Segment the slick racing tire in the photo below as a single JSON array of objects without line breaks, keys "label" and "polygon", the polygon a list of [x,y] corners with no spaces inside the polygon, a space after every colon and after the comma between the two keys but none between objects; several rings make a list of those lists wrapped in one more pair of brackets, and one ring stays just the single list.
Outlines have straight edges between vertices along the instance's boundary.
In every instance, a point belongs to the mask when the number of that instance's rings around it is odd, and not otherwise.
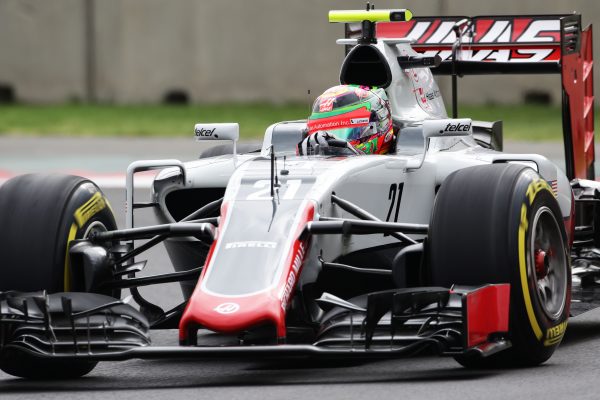
[{"label": "slick racing tire", "polygon": [[[49,293],[68,291],[81,284],[72,281],[68,255],[68,248],[72,240],[84,238],[94,230],[115,230],[116,224],[110,205],[98,187],[90,181],[81,177],[64,175],[29,174],[13,178],[0,187],[0,284],[0,291],[14,290],[24,292],[45,290]],[[12,375],[29,378],[70,378],[82,376],[90,372],[98,362],[86,361],[41,360],[22,353],[3,350],[0,354],[0,369]]]},{"label": "slick racing tire", "polygon": [[0,285],[0,291],[13,290],[25,292],[44,290],[50,293],[68,291],[80,286],[78,282],[72,282],[68,254],[68,250],[71,240],[84,238],[95,230],[116,230],[116,224],[110,205],[98,187],[90,181],[81,177],[67,175],[29,174],[13,178],[0,187]]},{"label": "slick racing tire", "polygon": [[94,361],[51,359],[38,358],[24,353],[20,351],[10,350],[5,350],[0,353],[0,369],[7,374],[18,377],[29,379],[69,379],[82,377],[92,371],[98,363]]},{"label": "slick racing tire", "polygon": [[546,361],[560,344],[566,328],[570,305],[571,277],[567,238],[561,212],[551,187],[533,169],[517,164],[495,164],[468,168],[454,172],[446,178],[438,192],[431,219],[429,237],[429,260],[431,285],[447,287],[458,285],[477,286],[494,283],[510,283],[509,339],[512,344],[511,348],[484,358],[477,355],[463,355],[455,358],[464,366],[476,368],[533,366]]}]

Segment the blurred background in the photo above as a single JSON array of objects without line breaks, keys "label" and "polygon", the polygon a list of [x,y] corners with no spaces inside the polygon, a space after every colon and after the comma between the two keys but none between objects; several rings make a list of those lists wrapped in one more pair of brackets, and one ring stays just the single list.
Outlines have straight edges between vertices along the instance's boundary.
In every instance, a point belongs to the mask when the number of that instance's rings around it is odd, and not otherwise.
[{"label": "blurred background", "polygon": [[[327,10],[364,8],[364,1],[282,0],[67,0],[40,1],[31,0],[1,0],[0,8],[0,134],[102,136],[189,136],[195,121],[239,121],[244,138],[260,138],[267,125],[277,120],[305,117],[313,99],[326,88],[337,83],[343,48],[335,44],[335,39],[343,36],[343,25],[327,23]],[[560,80],[558,75],[467,77],[460,80],[461,115],[484,119],[508,119],[504,135],[510,139],[560,139]],[[600,20],[600,2],[588,0],[514,0],[492,1],[468,0],[427,0],[385,1],[376,1],[376,8],[409,8],[417,15],[453,15],[582,13],[584,26]],[[449,108],[449,80],[440,78],[440,84]],[[518,106],[527,102],[537,103],[526,109]],[[596,40],[594,48],[597,55],[600,40]]]}]

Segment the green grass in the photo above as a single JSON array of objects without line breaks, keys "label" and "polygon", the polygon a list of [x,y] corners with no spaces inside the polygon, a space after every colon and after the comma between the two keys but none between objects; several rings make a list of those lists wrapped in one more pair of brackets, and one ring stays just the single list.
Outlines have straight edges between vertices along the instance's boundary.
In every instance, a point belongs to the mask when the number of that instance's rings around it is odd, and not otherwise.
[{"label": "green grass", "polygon": [[[269,124],[279,121],[306,118],[309,107],[304,104],[291,105],[245,104],[200,105],[182,106],[144,105],[130,106],[91,105],[68,104],[47,106],[18,105],[0,106],[0,134],[36,135],[91,136],[192,136],[195,122],[239,122],[242,138],[260,138]],[[504,120],[504,138],[516,140],[561,140],[562,125],[560,108],[554,106],[520,105],[486,106],[459,106],[459,116],[482,120]]]},{"label": "green grass", "polygon": [[492,106],[459,106],[459,116],[472,118],[474,120],[492,121],[503,120],[503,134],[505,139],[516,140],[551,140],[562,141],[562,123],[561,108],[557,106],[527,105],[496,105]]},{"label": "green grass", "polygon": [[279,121],[306,118],[309,107],[305,105],[230,104],[218,105],[167,106],[161,105],[119,106],[103,105],[64,105],[40,106],[22,105],[0,106],[0,134],[84,136],[193,136],[194,124],[200,122],[240,122],[240,135],[244,138],[260,137],[271,123]]}]

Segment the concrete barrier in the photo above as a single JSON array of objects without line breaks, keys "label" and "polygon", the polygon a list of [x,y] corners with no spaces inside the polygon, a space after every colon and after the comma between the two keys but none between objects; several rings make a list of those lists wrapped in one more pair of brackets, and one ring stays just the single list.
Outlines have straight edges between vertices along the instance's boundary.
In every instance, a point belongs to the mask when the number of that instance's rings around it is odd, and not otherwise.
[{"label": "concrete barrier", "polygon": [[[186,92],[192,102],[216,102],[235,101],[306,102],[337,81],[343,50],[334,40],[343,35],[342,25],[327,23],[327,10],[335,8],[363,8],[364,1],[280,0],[60,0],[47,1],[23,0],[3,0],[0,5],[0,85],[12,85],[19,101],[41,103],[87,100],[115,103],[159,103],[170,90]],[[500,2],[428,0],[376,1],[377,8],[410,7],[416,15],[457,15],[551,13],[582,12],[585,24],[600,20],[600,2],[588,0],[504,0]],[[535,89],[548,90],[556,103],[560,100],[559,76],[507,76],[498,78],[468,77],[461,82],[461,99],[470,103],[513,102],[521,100],[525,91]],[[595,40],[596,55],[600,42]],[[441,87],[447,91],[448,85],[443,82]],[[596,91],[600,82],[597,78]]]}]

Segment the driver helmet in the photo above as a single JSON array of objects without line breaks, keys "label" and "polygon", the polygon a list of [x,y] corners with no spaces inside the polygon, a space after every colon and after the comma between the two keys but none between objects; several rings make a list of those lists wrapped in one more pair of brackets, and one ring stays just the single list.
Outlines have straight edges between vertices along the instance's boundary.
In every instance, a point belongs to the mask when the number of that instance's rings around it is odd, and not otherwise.
[{"label": "driver helmet", "polygon": [[319,132],[329,134],[337,139],[345,141],[361,153],[368,154],[385,154],[389,152],[394,138],[391,113],[388,99],[384,90],[380,88],[352,85],[338,85],[327,90],[315,100],[311,114],[308,120],[308,132],[309,136]]}]

